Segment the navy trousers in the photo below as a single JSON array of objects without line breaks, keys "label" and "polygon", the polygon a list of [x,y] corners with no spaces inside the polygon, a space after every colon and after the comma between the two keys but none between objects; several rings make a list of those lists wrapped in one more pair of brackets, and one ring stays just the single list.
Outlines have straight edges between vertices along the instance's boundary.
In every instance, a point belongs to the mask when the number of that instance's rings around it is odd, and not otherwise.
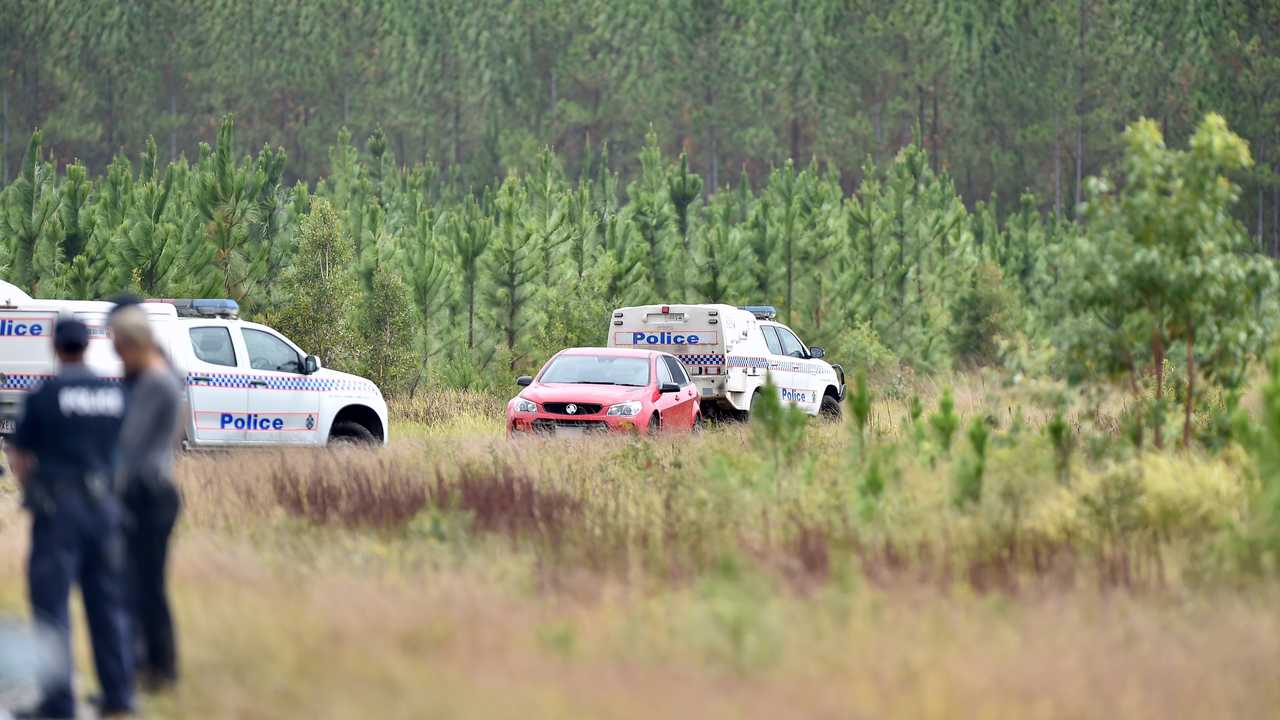
[{"label": "navy trousers", "polygon": [[73,694],[69,602],[72,584],[80,585],[87,618],[96,670],[103,693],[103,710],[109,712],[133,709],[133,662],[126,591],[126,553],[119,508],[93,500],[85,493],[61,492],[52,513],[35,513],[28,573],[30,599],[35,619],[58,635],[61,655],[58,671],[45,684],[37,714],[51,718],[74,718],[76,701]]},{"label": "navy trousers", "polygon": [[169,540],[180,509],[181,501],[177,489],[170,483],[158,484],[154,487],[136,482],[125,496],[124,502],[131,519],[126,532],[129,560],[130,595],[133,613],[133,633],[137,652],[139,679],[157,686],[177,681],[178,669],[175,634],[166,588],[166,570]]}]

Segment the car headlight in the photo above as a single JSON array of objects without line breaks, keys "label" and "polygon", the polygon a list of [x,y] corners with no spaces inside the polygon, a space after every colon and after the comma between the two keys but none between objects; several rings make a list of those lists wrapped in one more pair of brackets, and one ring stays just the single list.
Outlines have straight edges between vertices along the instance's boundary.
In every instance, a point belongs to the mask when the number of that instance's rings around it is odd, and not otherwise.
[{"label": "car headlight", "polygon": [[631,401],[613,405],[608,408],[607,416],[636,417],[641,410],[642,404],[638,401]]},{"label": "car headlight", "polygon": [[515,400],[515,412],[520,413],[536,413],[538,410],[537,404],[524,398],[517,397]]}]

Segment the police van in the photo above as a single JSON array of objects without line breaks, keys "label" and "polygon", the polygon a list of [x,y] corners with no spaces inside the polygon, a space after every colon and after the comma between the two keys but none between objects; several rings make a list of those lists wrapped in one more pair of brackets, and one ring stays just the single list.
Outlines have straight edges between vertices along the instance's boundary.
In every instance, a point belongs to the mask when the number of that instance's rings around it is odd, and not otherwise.
[{"label": "police van", "polygon": [[700,390],[704,411],[718,410],[724,415],[746,418],[769,376],[783,400],[811,414],[839,418],[845,387],[843,368],[825,362],[823,348],[806,346],[790,328],[776,321],[776,309],[768,306],[737,307],[720,304],[687,304],[683,305],[649,305],[619,308],[612,313],[607,346],[653,349],[670,353],[681,359]]},{"label": "police van", "polygon": [[[174,299],[142,303],[160,345],[185,381],[185,443],[190,447],[277,445],[323,445],[336,442],[384,444],[388,441],[387,406],[377,386],[363,378],[323,368],[319,358],[309,355],[271,327],[240,320],[235,300]],[[91,331],[85,362],[102,376],[122,378],[122,367],[105,329],[112,303],[33,299],[9,283],[0,282],[0,436],[12,434],[26,394],[57,371],[50,337],[60,313],[72,313],[84,321]]]}]

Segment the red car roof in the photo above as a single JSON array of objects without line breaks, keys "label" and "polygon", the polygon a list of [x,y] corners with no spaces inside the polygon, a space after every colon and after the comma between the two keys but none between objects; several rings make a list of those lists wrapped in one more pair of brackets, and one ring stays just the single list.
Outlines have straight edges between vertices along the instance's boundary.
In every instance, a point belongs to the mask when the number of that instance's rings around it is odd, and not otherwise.
[{"label": "red car roof", "polygon": [[648,358],[660,355],[667,354],[659,351],[644,349],[591,347],[568,348],[556,354],[605,356],[614,357],[625,357]]}]

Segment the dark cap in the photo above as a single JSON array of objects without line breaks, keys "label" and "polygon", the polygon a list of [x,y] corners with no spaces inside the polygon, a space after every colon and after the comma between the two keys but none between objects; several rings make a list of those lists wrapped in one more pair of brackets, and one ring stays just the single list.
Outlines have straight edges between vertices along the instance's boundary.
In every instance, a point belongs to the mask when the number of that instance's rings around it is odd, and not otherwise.
[{"label": "dark cap", "polygon": [[131,293],[123,293],[108,299],[108,301],[116,305],[109,311],[109,315],[114,315],[117,311],[126,307],[139,304],[143,302],[141,298]]},{"label": "dark cap", "polygon": [[65,316],[59,318],[54,331],[54,346],[56,350],[73,353],[84,351],[87,347],[90,337],[88,328],[83,321],[73,316],[69,317]]}]

